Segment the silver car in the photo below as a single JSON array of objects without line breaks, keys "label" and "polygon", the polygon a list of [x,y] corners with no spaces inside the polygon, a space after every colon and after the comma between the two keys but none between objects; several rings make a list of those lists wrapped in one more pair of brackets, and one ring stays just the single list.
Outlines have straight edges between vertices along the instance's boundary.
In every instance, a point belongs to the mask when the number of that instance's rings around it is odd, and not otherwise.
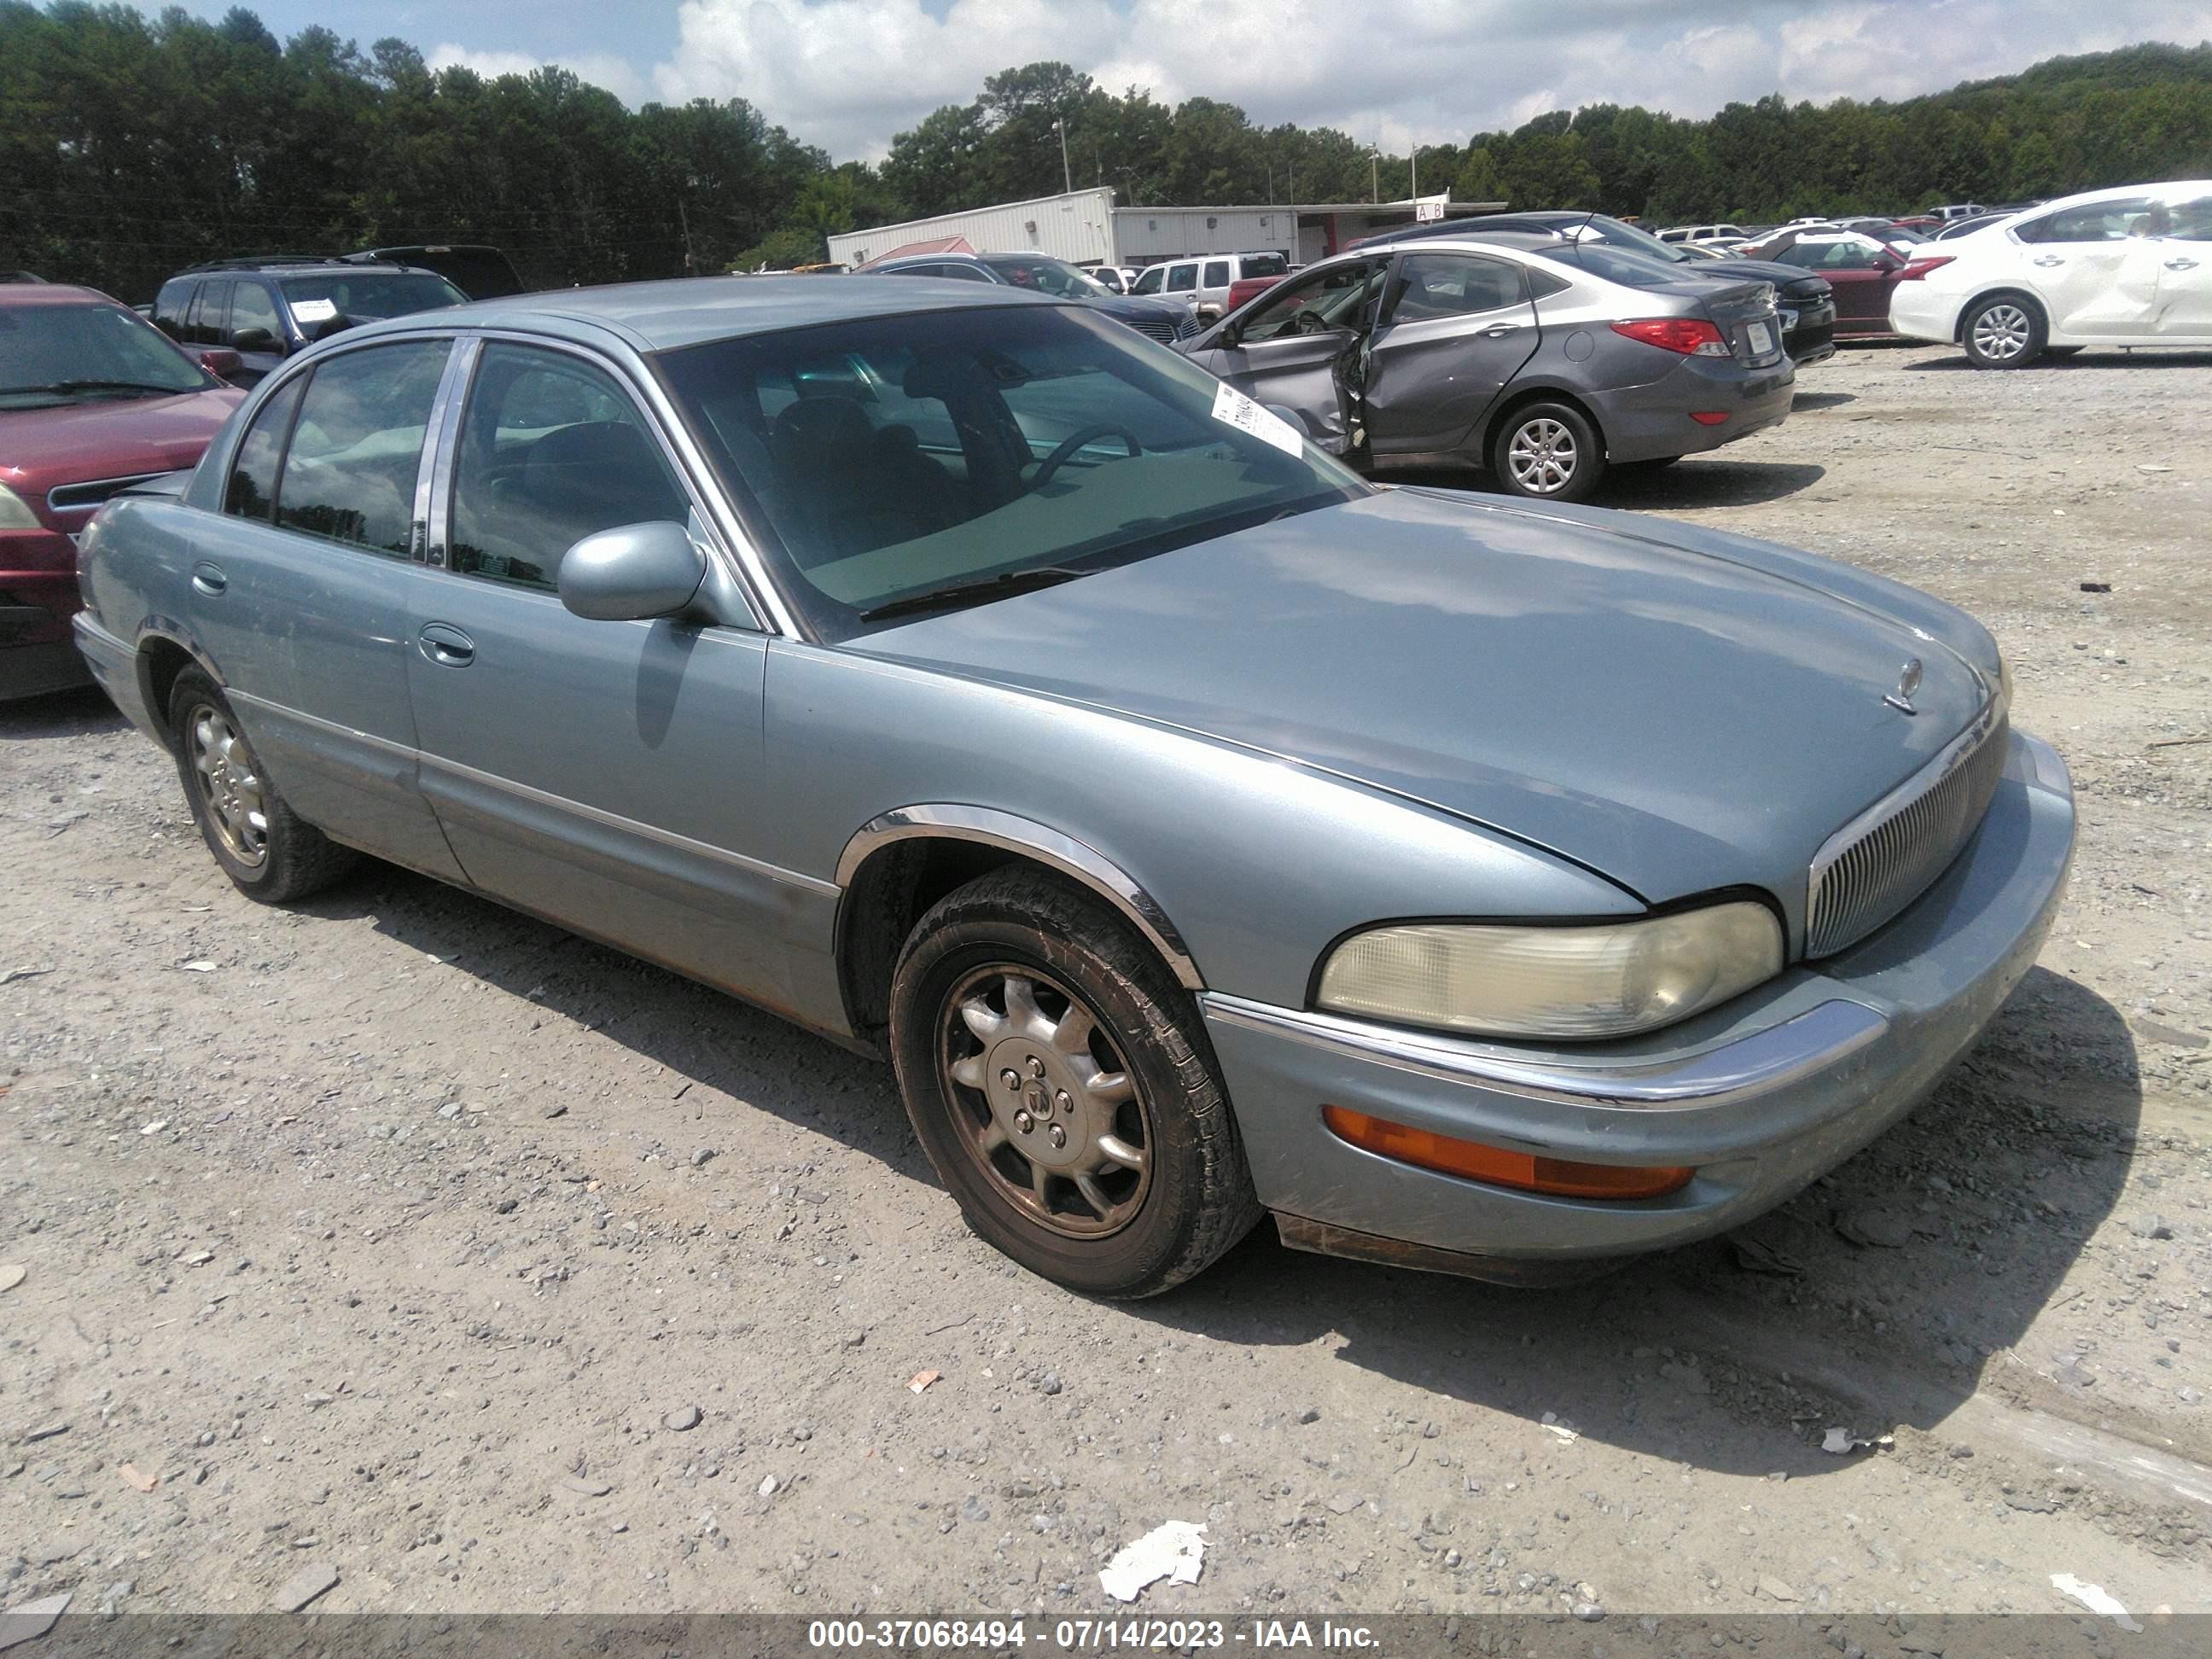
[{"label": "silver car", "polygon": [[1373,246],[1321,263],[1273,287],[1178,349],[1260,403],[1291,410],[1322,447],[1380,469],[1486,466],[1504,492],[1553,501],[1587,500],[1610,466],[1656,465],[1732,442],[1784,421],[1791,405],[1795,375],[1769,283],[1693,276],[1628,251],[1592,243],[1559,258],[1558,238],[1503,232]]},{"label": "silver car", "polygon": [[1217,380],[1087,307],[967,283],[697,280],[496,301],[355,329],[286,364],[254,392],[194,473],[105,507],[82,542],[81,648],[117,704],[171,751],[208,850],[247,896],[298,900],[367,852],[559,921],[889,1059],[921,1142],[979,1234],[1036,1273],[1091,1294],[1146,1295],[1195,1273],[1267,1213],[1293,1246],[1514,1279],[1554,1277],[1734,1227],[1791,1194],[1909,1110],[1979,1031],[2033,961],[2060,895],[2074,834],[2068,774],[2051,749],[2008,726],[2007,675],[1989,633],[1948,605],[1856,569],[1733,536],[1593,511],[1371,486]]}]

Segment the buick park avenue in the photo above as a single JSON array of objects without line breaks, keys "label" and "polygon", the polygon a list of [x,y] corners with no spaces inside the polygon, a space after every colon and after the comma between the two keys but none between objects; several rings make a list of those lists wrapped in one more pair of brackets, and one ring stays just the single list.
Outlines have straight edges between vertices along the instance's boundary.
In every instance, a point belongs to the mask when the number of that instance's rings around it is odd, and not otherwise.
[{"label": "buick park avenue", "polygon": [[1601,511],[1370,484],[1194,363],[1083,307],[969,283],[761,277],[557,292],[365,324],[289,360],[257,388],[194,471],[112,501],[82,542],[81,648],[117,704],[170,751],[210,853],[247,896],[296,901],[368,853],[556,921],[888,1059],[916,1134],[977,1233],[1030,1269],[1084,1293],[1143,1296],[1197,1273],[1266,1215],[1295,1247],[1533,1283],[1729,1229],[1784,1200],[1911,1109],[1984,1027],[2033,961],[2060,897],[2074,833],[2069,775],[2051,748],[2009,726],[2008,673],[1989,632],[1949,605],[1849,567],[1741,538]]}]

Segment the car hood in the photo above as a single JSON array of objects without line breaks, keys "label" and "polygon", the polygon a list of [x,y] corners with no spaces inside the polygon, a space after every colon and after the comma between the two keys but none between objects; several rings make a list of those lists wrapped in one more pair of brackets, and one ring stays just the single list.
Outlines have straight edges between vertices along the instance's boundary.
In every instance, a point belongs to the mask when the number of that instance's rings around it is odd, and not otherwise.
[{"label": "car hood", "polygon": [[103,399],[40,409],[0,410],[0,479],[20,494],[43,495],[51,489],[67,483],[179,470],[194,465],[212,438],[246,394],[239,389],[225,386],[173,395],[124,400]]},{"label": "car hood", "polygon": [[[1765,888],[1798,923],[1809,859],[1827,836],[1935,756],[1984,706],[1997,671],[1994,645],[1978,624],[1926,596],[1808,555],[1613,513],[1495,506],[1404,488],[1266,525],[1026,595],[905,624],[854,641],[850,649],[1097,707],[1281,757],[1492,827],[1599,872],[1652,903],[1743,884]],[[1925,665],[1912,716],[1884,704],[1913,658]]]}]

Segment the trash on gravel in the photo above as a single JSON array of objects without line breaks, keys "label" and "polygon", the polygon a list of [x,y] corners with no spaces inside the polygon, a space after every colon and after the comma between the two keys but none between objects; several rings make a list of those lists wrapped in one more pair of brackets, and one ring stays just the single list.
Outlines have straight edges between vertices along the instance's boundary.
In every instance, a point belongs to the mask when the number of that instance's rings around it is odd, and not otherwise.
[{"label": "trash on gravel", "polygon": [[1777,1247],[1754,1237],[1737,1234],[1729,1240],[1735,1265],[1741,1270],[1784,1277],[1802,1277],[1807,1270],[1796,1259]]},{"label": "trash on gravel", "polygon": [[274,1605],[277,1612],[298,1613],[338,1583],[341,1577],[337,1570],[327,1564],[317,1564],[301,1568],[275,1592]]},{"label": "trash on gravel", "polygon": [[24,1281],[27,1270],[19,1264],[0,1264],[0,1293],[11,1290]]},{"label": "trash on gravel", "polygon": [[610,1483],[577,1475],[570,1475],[563,1479],[562,1485],[566,1490],[586,1497],[595,1498],[604,1497],[611,1493],[612,1488]]},{"label": "trash on gravel", "polygon": [[933,1370],[924,1370],[917,1372],[905,1385],[910,1392],[918,1395],[940,1379],[940,1373]]},{"label": "trash on gravel", "polygon": [[142,1135],[150,1135],[168,1127],[168,1120],[155,1120],[141,1126],[139,1132]]},{"label": "trash on gravel", "polygon": [[27,1431],[22,1437],[24,1443],[31,1443],[54,1437],[66,1432],[70,1426],[69,1422],[62,1421],[44,1425]]},{"label": "trash on gravel", "polygon": [[1823,1452],[1838,1455],[1845,1455],[1857,1449],[1893,1443],[1893,1437],[1881,1437],[1875,1439],[1856,1438],[1846,1427],[1831,1426],[1826,1429],[1820,1447]]},{"label": "trash on gravel", "polygon": [[180,970],[197,973],[207,973],[216,971],[217,965],[214,961],[204,959],[194,959],[179,964]]},{"label": "trash on gravel", "polygon": [[157,1477],[147,1475],[131,1463],[125,1462],[119,1467],[119,1474],[141,1492],[150,1492],[160,1484]]},{"label": "trash on gravel", "polygon": [[65,1591],[0,1611],[0,1651],[43,1636],[52,1627],[72,1599],[73,1592]]},{"label": "trash on gravel", "polygon": [[2071,1573],[2051,1575],[2051,1583],[2063,1595],[2097,1614],[2112,1618],[2125,1631],[2138,1633],[2142,1627],[2129,1616],[2124,1606],[2100,1586],[2082,1583]]},{"label": "trash on gravel", "polygon": [[764,1498],[772,1497],[778,1488],[778,1481],[772,1474],[763,1477],[757,1489],[757,1495]]},{"label": "trash on gravel", "polygon": [[2154,474],[2167,473],[2174,470],[2171,465],[2154,464],[2136,464],[2136,470],[2141,472]]},{"label": "trash on gravel", "polygon": [[48,975],[56,970],[52,963],[37,966],[23,966],[7,970],[3,975],[0,975],[0,984],[11,983],[19,981]]},{"label": "trash on gravel", "polygon": [[1558,1422],[1556,1412],[1546,1412],[1540,1426],[1564,1441],[1571,1443],[1579,1439],[1580,1436],[1577,1431]]},{"label": "trash on gravel", "polygon": [[1147,1586],[1164,1577],[1173,1583],[1191,1584],[1200,1581],[1206,1541],[1206,1524],[1170,1521],[1121,1548],[1098,1576],[1103,1589],[1122,1602],[1133,1601]]},{"label": "trash on gravel", "polygon": [[2100,582],[2083,581],[2079,584],[2079,590],[2083,592],[2095,594],[2109,593],[2112,591],[2110,582]]}]

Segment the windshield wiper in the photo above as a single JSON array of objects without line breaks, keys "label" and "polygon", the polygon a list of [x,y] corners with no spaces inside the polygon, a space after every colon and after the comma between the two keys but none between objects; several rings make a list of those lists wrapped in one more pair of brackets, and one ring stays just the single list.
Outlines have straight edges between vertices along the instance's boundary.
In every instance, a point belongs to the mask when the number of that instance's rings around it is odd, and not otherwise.
[{"label": "windshield wiper", "polygon": [[1093,573],[1067,567],[1046,566],[950,584],[888,601],[860,612],[861,621],[872,621],[902,614],[969,603],[980,603],[1051,586]]},{"label": "windshield wiper", "polygon": [[81,378],[37,385],[0,388],[0,395],[27,393],[67,393],[75,392],[110,390],[138,391],[171,395],[195,389],[187,387],[183,388],[125,380]]}]

